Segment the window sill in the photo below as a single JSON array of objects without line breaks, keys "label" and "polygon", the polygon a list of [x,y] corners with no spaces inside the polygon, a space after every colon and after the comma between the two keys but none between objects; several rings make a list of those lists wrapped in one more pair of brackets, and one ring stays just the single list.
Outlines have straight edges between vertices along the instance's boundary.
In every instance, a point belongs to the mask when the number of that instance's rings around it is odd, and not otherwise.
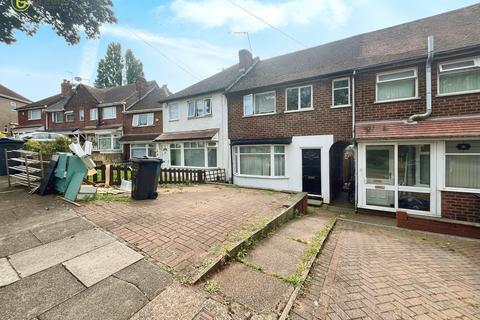
[{"label": "window sill", "polygon": [[289,179],[289,177],[287,176],[266,176],[250,175],[234,174],[235,177],[244,178],[254,178],[265,179],[280,180],[285,179]]},{"label": "window sill", "polygon": [[212,114],[208,114],[208,115],[197,116],[187,117],[188,121],[189,120],[199,119],[212,117]]},{"label": "window sill", "polygon": [[480,93],[480,90],[473,90],[471,91],[454,92],[452,93],[439,93],[434,97],[446,97],[450,96],[465,95],[471,94]]},{"label": "window sill", "polygon": [[346,104],[348,105],[341,105],[331,106],[329,107],[333,109],[342,108],[346,108],[351,107],[351,104]]},{"label": "window sill", "polygon": [[480,189],[459,188],[457,188],[459,187],[446,187],[442,189],[440,189],[440,191],[451,192],[465,193],[480,194]]},{"label": "window sill", "polygon": [[397,99],[389,100],[379,101],[375,101],[374,104],[382,104],[398,102],[409,101],[418,100],[422,99],[419,97],[412,97],[414,98]]},{"label": "window sill", "polygon": [[101,153],[106,154],[120,153],[123,151],[120,149],[116,149],[114,150],[94,150],[92,151]]},{"label": "window sill", "polygon": [[132,128],[142,128],[149,127],[153,127],[156,125],[151,124],[153,125],[146,125],[132,126]]},{"label": "window sill", "polygon": [[303,108],[305,109],[291,110],[285,110],[284,113],[290,113],[305,112],[316,110],[313,108]]},{"label": "window sill", "polygon": [[178,119],[170,119],[167,121],[172,122],[177,122],[180,120]]},{"label": "window sill", "polygon": [[247,115],[243,115],[243,118],[257,117],[266,116],[278,114],[275,112],[272,113],[265,113],[261,114]]}]

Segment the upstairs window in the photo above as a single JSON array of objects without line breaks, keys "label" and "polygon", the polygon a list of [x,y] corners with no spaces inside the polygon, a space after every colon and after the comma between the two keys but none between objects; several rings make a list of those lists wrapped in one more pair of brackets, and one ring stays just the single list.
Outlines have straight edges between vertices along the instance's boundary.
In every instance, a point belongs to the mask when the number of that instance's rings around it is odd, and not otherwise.
[{"label": "upstairs window", "polygon": [[304,87],[288,88],[286,90],[286,111],[298,111],[304,109],[312,109],[312,86],[302,86]]},{"label": "upstairs window", "polygon": [[52,115],[52,121],[55,123],[62,123],[63,121],[63,119],[64,113],[60,111],[61,112],[53,112]]},{"label": "upstairs window", "polygon": [[80,109],[79,112],[79,119],[80,121],[84,121],[85,119],[84,109]]},{"label": "upstairs window", "polygon": [[451,62],[443,63],[439,65],[439,85],[438,94],[444,94],[467,93],[480,91],[480,57],[469,59]]},{"label": "upstairs window", "polygon": [[417,73],[416,69],[410,69],[408,70],[403,70],[377,74],[376,80],[376,101],[378,102],[395,101],[416,98],[417,96]]},{"label": "upstairs window", "polygon": [[350,106],[350,78],[339,78],[341,79],[336,79],[332,80],[332,107],[335,107]]},{"label": "upstairs window", "polygon": [[98,120],[98,110],[97,108],[94,108],[90,109],[90,120]]},{"label": "upstairs window", "polygon": [[169,120],[171,121],[178,120],[179,118],[178,105],[170,105],[168,109],[169,111]]},{"label": "upstairs window", "polygon": [[37,109],[33,110],[28,110],[28,120],[40,120],[41,118],[41,110]]},{"label": "upstairs window", "polygon": [[276,109],[276,94],[275,90],[270,92],[260,93],[252,95],[246,95],[243,100],[244,104],[244,115],[247,116],[267,114],[271,114],[275,113]]},{"label": "upstairs window", "polygon": [[188,116],[189,118],[200,117],[204,116],[209,115],[212,113],[211,103],[211,99],[209,97],[208,99],[196,100],[188,101]]},{"label": "upstairs window", "polygon": [[11,110],[15,110],[17,105],[16,102],[11,101],[10,104],[10,106]]},{"label": "upstairs window", "polygon": [[154,115],[153,113],[146,113],[144,114],[137,114],[133,115],[132,126],[135,127],[151,126],[153,125]]},{"label": "upstairs window", "polygon": [[70,112],[65,112],[65,121],[68,122],[73,122],[74,120],[74,116],[73,111],[68,111]]},{"label": "upstairs window", "polygon": [[115,119],[116,117],[116,107],[114,106],[112,107],[108,107],[102,108],[102,119],[106,120],[111,119]]}]

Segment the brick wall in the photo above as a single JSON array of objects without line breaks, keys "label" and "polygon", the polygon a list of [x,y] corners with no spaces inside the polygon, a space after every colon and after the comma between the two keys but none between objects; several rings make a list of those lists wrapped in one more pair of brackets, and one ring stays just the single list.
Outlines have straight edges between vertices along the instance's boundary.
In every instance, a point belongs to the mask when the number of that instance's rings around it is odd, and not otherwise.
[{"label": "brick wall", "polygon": [[[124,121],[123,126],[124,134],[138,134],[157,133],[160,135],[163,131],[163,122],[162,111],[154,112],[154,122],[152,126],[140,127],[133,127],[132,124],[134,114],[124,114]],[[152,113],[150,112],[144,112],[147,113]]]},{"label": "brick wall", "polygon": [[446,218],[451,219],[474,222],[480,222],[480,198],[473,194],[469,193],[450,192],[442,191],[442,217]]},{"label": "brick wall", "polygon": [[[312,135],[322,135],[333,134],[336,141],[341,140],[350,141],[352,136],[351,123],[352,112],[351,107],[337,108],[331,108],[331,79],[322,79],[309,83],[304,84],[306,85],[313,84],[313,104],[314,110],[289,113],[284,113],[285,109],[285,92],[286,86],[274,89],[276,92],[276,114],[261,116],[243,117],[243,95],[251,93],[233,94],[227,96],[228,101],[229,135],[230,139],[249,138],[267,138]],[[270,90],[263,90],[259,92],[272,91]]]},{"label": "brick wall", "polygon": [[42,110],[42,116],[40,120],[28,120],[28,110],[24,110],[22,111],[18,111],[17,113],[19,126],[39,125],[40,126],[45,125],[45,114],[46,116],[45,110]]}]

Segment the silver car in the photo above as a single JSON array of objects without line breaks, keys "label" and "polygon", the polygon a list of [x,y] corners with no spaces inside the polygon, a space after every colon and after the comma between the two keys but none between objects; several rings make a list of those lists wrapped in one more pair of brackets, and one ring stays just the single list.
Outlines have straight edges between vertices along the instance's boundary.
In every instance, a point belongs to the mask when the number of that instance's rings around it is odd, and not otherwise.
[{"label": "silver car", "polygon": [[66,138],[66,136],[57,133],[39,132],[34,132],[30,133],[27,133],[20,136],[20,139],[26,140],[30,140],[30,139],[42,142],[50,141],[54,141],[56,138],[61,137]]}]

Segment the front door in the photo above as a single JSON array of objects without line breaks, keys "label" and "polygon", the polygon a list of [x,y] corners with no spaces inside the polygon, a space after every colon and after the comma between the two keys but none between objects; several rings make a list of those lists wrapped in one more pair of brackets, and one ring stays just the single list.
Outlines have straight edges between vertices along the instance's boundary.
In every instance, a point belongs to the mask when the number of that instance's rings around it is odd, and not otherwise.
[{"label": "front door", "polygon": [[320,160],[321,150],[319,149],[302,149],[302,171],[303,191],[309,194],[321,195],[321,158]]}]

